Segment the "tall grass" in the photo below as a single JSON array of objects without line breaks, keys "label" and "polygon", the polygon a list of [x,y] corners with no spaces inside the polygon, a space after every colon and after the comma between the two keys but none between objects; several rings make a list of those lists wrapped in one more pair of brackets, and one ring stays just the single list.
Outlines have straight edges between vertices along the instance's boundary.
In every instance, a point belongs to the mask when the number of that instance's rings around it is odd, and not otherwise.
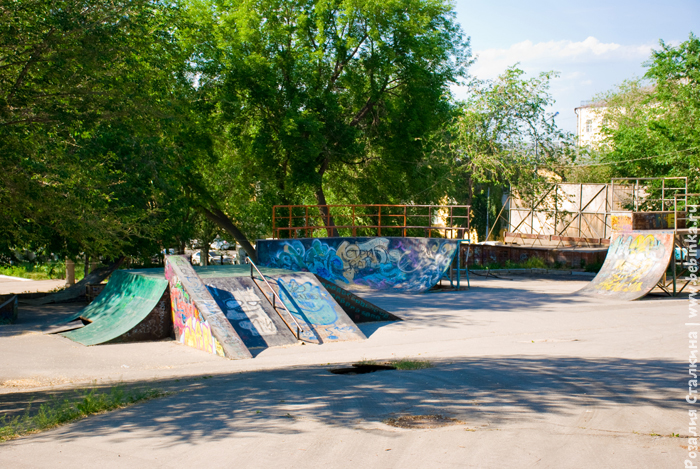
[{"label": "tall grass", "polygon": [[10,419],[5,416],[0,416],[0,441],[6,441],[24,435],[50,429],[91,415],[129,406],[136,403],[164,396],[170,394],[157,389],[127,390],[122,386],[115,386],[104,392],[99,392],[95,389],[87,390],[77,394],[73,399],[65,398],[61,400],[54,397],[46,403],[40,405],[37,411],[33,413],[30,404],[24,414]]}]

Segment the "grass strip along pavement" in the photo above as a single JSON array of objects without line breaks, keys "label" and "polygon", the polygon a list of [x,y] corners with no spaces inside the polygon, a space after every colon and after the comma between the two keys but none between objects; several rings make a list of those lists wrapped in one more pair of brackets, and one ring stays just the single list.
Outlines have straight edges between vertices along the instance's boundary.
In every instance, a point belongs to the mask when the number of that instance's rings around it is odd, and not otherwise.
[{"label": "grass strip along pavement", "polygon": [[21,436],[54,428],[92,415],[126,407],[141,402],[168,395],[173,393],[155,389],[125,389],[124,386],[118,385],[103,392],[93,389],[78,391],[74,398],[58,399],[54,397],[47,402],[40,405],[36,412],[31,412],[31,402],[23,415],[8,419],[6,416],[0,416],[0,442],[10,440]]}]

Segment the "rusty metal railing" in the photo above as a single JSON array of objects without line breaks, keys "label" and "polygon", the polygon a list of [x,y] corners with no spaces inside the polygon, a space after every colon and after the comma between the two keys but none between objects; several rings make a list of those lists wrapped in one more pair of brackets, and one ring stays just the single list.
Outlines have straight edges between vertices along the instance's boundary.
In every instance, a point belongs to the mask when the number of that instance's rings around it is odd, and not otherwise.
[{"label": "rusty metal railing", "polygon": [[[379,204],[357,204],[339,205],[275,205],[272,210],[272,238],[313,238],[317,230],[344,232],[353,237],[358,236],[358,231],[376,233],[372,236],[382,236],[382,229],[386,237],[390,231],[404,237],[408,236],[409,230],[424,230],[426,237],[432,237],[434,231],[443,232],[444,237],[460,238],[470,231],[470,205],[401,205]],[[435,216],[444,219],[444,224],[434,224]]]}]

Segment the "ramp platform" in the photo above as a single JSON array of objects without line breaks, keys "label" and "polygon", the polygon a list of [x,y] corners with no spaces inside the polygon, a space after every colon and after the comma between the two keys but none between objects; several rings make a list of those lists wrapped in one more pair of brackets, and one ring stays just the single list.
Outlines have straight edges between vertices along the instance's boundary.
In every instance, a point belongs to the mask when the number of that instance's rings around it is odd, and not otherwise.
[{"label": "ramp platform", "polygon": [[253,358],[251,354],[226,317],[186,257],[174,255],[165,257],[165,276],[169,283],[175,338],[184,344],[214,354],[233,359]]},{"label": "ramp platform", "polygon": [[645,231],[617,232],[613,233],[609,250],[601,270],[589,285],[580,290],[581,294],[627,300],[635,300],[641,298],[650,292],[663,277],[670,262],[674,246],[674,233],[670,231],[649,230]]}]

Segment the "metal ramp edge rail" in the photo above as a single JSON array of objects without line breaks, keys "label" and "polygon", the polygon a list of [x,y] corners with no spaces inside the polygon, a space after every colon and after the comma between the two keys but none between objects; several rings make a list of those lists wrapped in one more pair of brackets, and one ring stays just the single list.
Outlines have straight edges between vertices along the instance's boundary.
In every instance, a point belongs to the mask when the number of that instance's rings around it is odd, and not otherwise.
[{"label": "metal ramp edge rail", "polygon": [[[278,315],[296,338],[296,339],[300,341],[313,343],[314,342],[302,338],[301,334],[304,330],[272,287],[264,275],[250,258],[246,257],[245,262],[251,266],[251,278],[265,298],[269,302],[273,309]],[[270,299],[266,293],[262,289],[254,276],[253,269],[256,271],[272,293],[272,299]],[[280,312],[276,304],[277,301],[287,313],[294,323],[296,327],[296,334],[293,328]]]}]

